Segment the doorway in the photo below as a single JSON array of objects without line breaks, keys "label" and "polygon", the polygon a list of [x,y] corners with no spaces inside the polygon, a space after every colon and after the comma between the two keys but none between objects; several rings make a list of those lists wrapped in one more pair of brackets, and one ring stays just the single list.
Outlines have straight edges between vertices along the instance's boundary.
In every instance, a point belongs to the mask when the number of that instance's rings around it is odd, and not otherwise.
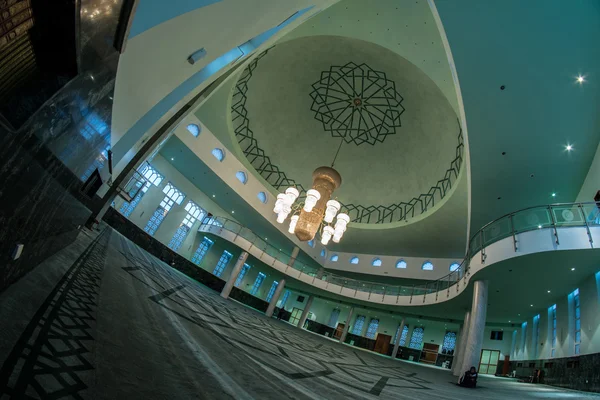
[{"label": "doorway", "polygon": [[291,324],[295,325],[299,322],[301,315],[303,311],[304,310],[300,309],[294,307],[291,313],[289,321]]},{"label": "doorway", "polygon": [[481,374],[487,374],[494,375],[496,372],[498,363],[500,356],[500,350],[492,350],[484,349],[481,351],[481,355],[480,362],[478,372]]}]

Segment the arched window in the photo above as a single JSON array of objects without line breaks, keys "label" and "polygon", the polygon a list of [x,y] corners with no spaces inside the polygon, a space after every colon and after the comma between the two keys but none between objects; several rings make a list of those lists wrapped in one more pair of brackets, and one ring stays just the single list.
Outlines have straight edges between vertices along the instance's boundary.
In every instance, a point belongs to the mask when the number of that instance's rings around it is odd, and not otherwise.
[{"label": "arched window", "polygon": [[212,150],[213,157],[214,156],[218,161],[222,162],[224,159],[225,158],[225,154],[223,150],[219,148],[216,148]]},{"label": "arched window", "polygon": [[325,249],[322,249],[320,255],[322,256],[320,257],[324,257],[326,256],[326,252]]},{"label": "arched window", "polygon": [[409,346],[411,348],[420,350],[422,345],[423,340],[424,330],[422,327],[417,327],[413,329],[413,330],[410,341]]},{"label": "arched window", "polygon": [[335,254],[331,256],[330,261],[335,262],[337,262],[339,258],[340,257],[336,254]]},{"label": "arched window", "polygon": [[236,177],[242,184],[246,184],[247,182],[247,175],[246,173],[242,171],[238,171],[237,173],[236,171]]},{"label": "arched window", "polygon": [[434,269],[434,267],[432,263],[428,261],[422,264],[422,270],[426,270],[429,271]]},{"label": "arched window", "polygon": [[459,269],[460,265],[457,263],[452,263],[449,268],[450,271],[453,272]]},{"label": "arched window", "polygon": [[359,258],[355,256],[356,257],[352,257],[350,260],[350,263],[353,264],[358,264],[359,262]]},{"label": "arched window", "polygon": [[380,267],[382,264],[382,260],[378,258],[374,258],[372,262],[372,266],[376,267]]},{"label": "arched window", "polygon": [[396,268],[402,269],[406,269],[407,267],[407,263],[403,260],[399,260],[396,264]]},{"label": "arched window", "polygon": [[442,352],[443,354],[447,354],[454,351],[456,343],[457,336],[455,332],[447,332],[444,337],[442,348]]},{"label": "arched window", "polygon": [[267,203],[267,196],[265,192],[259,192],[257,196],[260,201],[265,204]]},{"label": "arched window", "polygon": [[200,133],[201,130],[199,126],[195,124],[190,124],[187,126],[187,130],[195,137],[198,137]]},{"label": "arched window", "polygon": [[368,326],[366,334],[366,337],[370,339],[375,339],[377,332],[377,331],[379,324],[379,319],[373,319],[372,318]]},{"label": "arched window", "polygon": [[315,243],[314,239],[310,241],[309,240],[308,245],[312,248],[314,248],[315,247]]}]

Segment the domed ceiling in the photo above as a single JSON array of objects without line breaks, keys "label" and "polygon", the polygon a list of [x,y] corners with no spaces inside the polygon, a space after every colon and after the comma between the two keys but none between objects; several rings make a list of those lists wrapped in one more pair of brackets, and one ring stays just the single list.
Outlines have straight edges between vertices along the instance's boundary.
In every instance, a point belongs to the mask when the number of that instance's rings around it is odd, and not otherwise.
[{"label": "domed ceiling", "polygon": [[356,39],[337,36],[310,36],[287,41],[272,48],[255,59],[240,76],[232,94],[230,118],[236,139],[249,162],[274,189],[280,191],[293,184],[307,190],[311,185],[311,174],[316,167],[333,164],[343,177],[343,184],[335,193],[354,222],[380,224],[408,220],[433,212],[451,193],[462,166],[464,148],[462,134],[455,111],[435,83],[416,66],[398,54],[379,45]]}]

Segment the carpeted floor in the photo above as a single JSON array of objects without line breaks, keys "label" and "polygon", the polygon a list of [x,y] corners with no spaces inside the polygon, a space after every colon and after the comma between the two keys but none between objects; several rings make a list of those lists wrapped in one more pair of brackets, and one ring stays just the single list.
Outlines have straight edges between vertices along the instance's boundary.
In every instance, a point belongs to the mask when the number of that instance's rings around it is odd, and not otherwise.
[{"label": "carpeted floor", "polygon": [[179,273],[151,256],[110,228],[100,233],[82,232],[76,243],[52,257],[0,295],[0,363],[0,398],[149,399],[376,399],[561,399],[600,398],[598,395],[568,391],[541,385],[535,386],[502,379],[481,377],[480,388],[474,390],[457,387],[449,371],[391,359],[329,340],[278,321],[230,300],[224,300],[218,294]]}]

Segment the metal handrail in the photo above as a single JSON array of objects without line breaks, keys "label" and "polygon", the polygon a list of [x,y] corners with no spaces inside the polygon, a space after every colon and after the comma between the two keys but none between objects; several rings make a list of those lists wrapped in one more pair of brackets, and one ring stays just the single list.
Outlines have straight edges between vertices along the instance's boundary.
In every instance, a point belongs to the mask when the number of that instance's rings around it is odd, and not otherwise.
[{"label": "metal handrail", "polygon": [[[592,202],[580,202],[576,203],[560,203],[549,205],[529,207],[504,215],[488,223],[471,236],[467,252],[459,267],[455,270],[440,278],[421,285],[391,285],[354,279],[332,273],[325,273],[320,279],[316,276],[320,268],[314,268],[295,259],[290,267],[296,270],[314,277],[313,281],[318,279],[342,286],[342,288],[369,293],[369,298],[375,287],[381,287],[381,294],[377,288],[376,293],[385,296],[406,296],[411,298],[411,304],[413,298],[423,294],[423,302],[426,295],[434,293],[438,296],[442,295],[446,290],[446,297],[450,297],[450,287],[463,281],[466,285],[466,279],[470,274],[469,264],[471,259],[478,251],[482,251],[482,262],[485,262],[485,247],[507,237],[512,237],[514,242],[514,252],[518,250],[516,234],[531,231],[550,228],[554,230],[554,234],[558,244],[558,234],[557,227],[573,227],[577,226],[586,227],[590,244],[593,248],[593,240],[589,230],[589,226],[600,225],[600,203]],[[234,233],[250,241],[251,245],[260,249],[274,258],[288,264],[292,257],[263,240],[257,235],[237,222],[224,217],[210,217],[203,220],[200,226],[216,226]],[[506,220],[510,229],[494,234],[493,229],[501,226]],[[514,217],[520,217],[529,214],[524,224],[518,224]],[[540,220],[539,216],[543,216],[545,211],[547,220]],[[244,237],[244,228],[252,237]],[[558,219],[556,211],[563,211]],[[564,211],[571,211],[570,215]]]}]

